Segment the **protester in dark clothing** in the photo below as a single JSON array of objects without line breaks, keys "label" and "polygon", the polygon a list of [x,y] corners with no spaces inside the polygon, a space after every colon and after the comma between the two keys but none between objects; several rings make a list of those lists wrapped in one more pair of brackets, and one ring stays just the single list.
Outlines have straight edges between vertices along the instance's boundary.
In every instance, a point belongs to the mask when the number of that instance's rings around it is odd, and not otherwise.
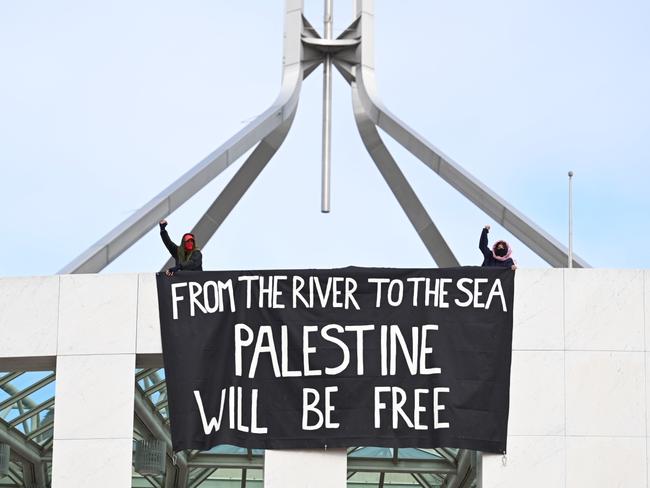
[{"label": "protester in dark clothing", "polygon": [[491,227],[487,224],[482,231],[479,243],[479,247],[484,257],[482,265],[484,267],[509,267],[513,270],[515,270],[516,266],[511,256],[512,250],[508,243],[506,241],[500,240],[495,243],[491,250],[488,246],[488,234]]},{"label": "protester in dark clothing", "polygon": [[202,255],[199,249],[196,247],[194,235],[190,233],[184,233],[180,247],[172,242],[166,230],[167,223],[166,219],[159,222],[161,238],[166,247],[175,261],[175,266],[166,270],[166,275],[171,276],[176,272],[181,270],[194,271],[202,271]]}]

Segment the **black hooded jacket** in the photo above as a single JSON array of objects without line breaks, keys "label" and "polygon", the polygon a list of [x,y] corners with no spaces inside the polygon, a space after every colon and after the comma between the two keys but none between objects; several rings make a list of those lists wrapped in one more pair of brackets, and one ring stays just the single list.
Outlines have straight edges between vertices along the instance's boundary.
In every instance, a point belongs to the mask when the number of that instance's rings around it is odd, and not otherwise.
[{"label": "black hooded jacket", "polygon": [[483,254],[484,258],[483,262],[481,266],[486,267],[506,267],[510,268],[515,264],[512,258],[508,258],[507,260],[503,261],[498,260],[494,258],[492,251],[488,246],[488,230],[484,228],[482,231],[479,243],[479,248]]},{"label": "black hooded jacket", "polygon": [[197,248],[189,252],[172,242],[166,230],[161,228],[161,237],[166,247],[175,261],[175,266],[169,270],[175,272],[180,270],[195,271],[202,271],[202,255],[199,249]]}]

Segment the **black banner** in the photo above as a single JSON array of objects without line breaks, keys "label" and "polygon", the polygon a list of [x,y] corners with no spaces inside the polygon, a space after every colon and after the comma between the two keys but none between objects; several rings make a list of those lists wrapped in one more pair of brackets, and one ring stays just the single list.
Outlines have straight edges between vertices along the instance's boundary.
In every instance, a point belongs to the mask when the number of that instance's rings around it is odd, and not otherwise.
[{"label": "black banner", "polygon": [[187,272],[168,277],[159,273],[157,281],[163,352],[174,450],[191,449],[206,450],[218,444],[270,449],[367,446],[402,447],[455,447],[500,453],[506,449],[512,333],[514,271],[501,268],[398,269],[349,267],[344,269],[207,272]]}]

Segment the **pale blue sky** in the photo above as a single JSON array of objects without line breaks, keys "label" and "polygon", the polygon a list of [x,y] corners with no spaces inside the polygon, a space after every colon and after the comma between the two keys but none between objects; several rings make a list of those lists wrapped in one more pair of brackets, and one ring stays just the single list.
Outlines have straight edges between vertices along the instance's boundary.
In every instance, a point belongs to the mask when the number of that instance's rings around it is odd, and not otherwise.
[{"label": "pale blue sky", "polygon": [[[274,100],[281,79],[282,0],[216,1],[115,0],[108,2],[22,0],[0,1],[0,163],[3,179],[0,275],[52,275],[242,127]],[[543,2],[455,0],[376,0],[376,61],[380,91],[386,105],[403,120],[559,240],[567,243],[567,170],[575,170],[575,251],[595,267],[647,267],[650,158],[650,7],[648,0],[547,0]],[[321,74],[320,68],[304,83],[298,115],[284,145],[204,251],[206,269],[335,267],[348,265],[430,267],[434,264],[363,148],[353,121],[349,88],[337,74],[334,86],[332,214],[320,214]],[[511,240],[520,266],[539,267],[545,264],[395,143],[388,144],[425,205],[463,264],[481,264],[476,242],[483,224],[493,224],[491,237]],[[110,272],[156,271],[167,259],[156,229],[106,269]],[[224,173],[168,219],[170,234],[176,239],[198,219],[239,165]],[[335,35],[352,21],[352,0],[335,0]],[[322,28],[322,0],[306,0],[306,15],[315,27]]]}]

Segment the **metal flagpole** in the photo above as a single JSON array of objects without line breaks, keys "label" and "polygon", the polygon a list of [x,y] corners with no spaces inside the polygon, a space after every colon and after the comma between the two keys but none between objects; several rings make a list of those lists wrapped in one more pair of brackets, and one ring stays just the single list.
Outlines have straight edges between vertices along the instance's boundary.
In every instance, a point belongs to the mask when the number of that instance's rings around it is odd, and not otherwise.
[{"label": "metal flagpole", "polygon": [[573,227],[572,196],[572,178],[574,174],[572,170],[568,172],[569,182],[569,230],[568,253],[568,268],[573,268]]},{"label": "metal flagpole", "polygon": [[[323,77],[323,110],[322,165],[322,190],[321,211],[327,214],[330,210],[330,185],[331,163],[331,122],[332,100],[332,69],[331,54],[327,53],[324,60]],[[332,19],[333,11],[333,0],[325,0],[324,7],[324,40],[332,40],[333,23]]]}]

